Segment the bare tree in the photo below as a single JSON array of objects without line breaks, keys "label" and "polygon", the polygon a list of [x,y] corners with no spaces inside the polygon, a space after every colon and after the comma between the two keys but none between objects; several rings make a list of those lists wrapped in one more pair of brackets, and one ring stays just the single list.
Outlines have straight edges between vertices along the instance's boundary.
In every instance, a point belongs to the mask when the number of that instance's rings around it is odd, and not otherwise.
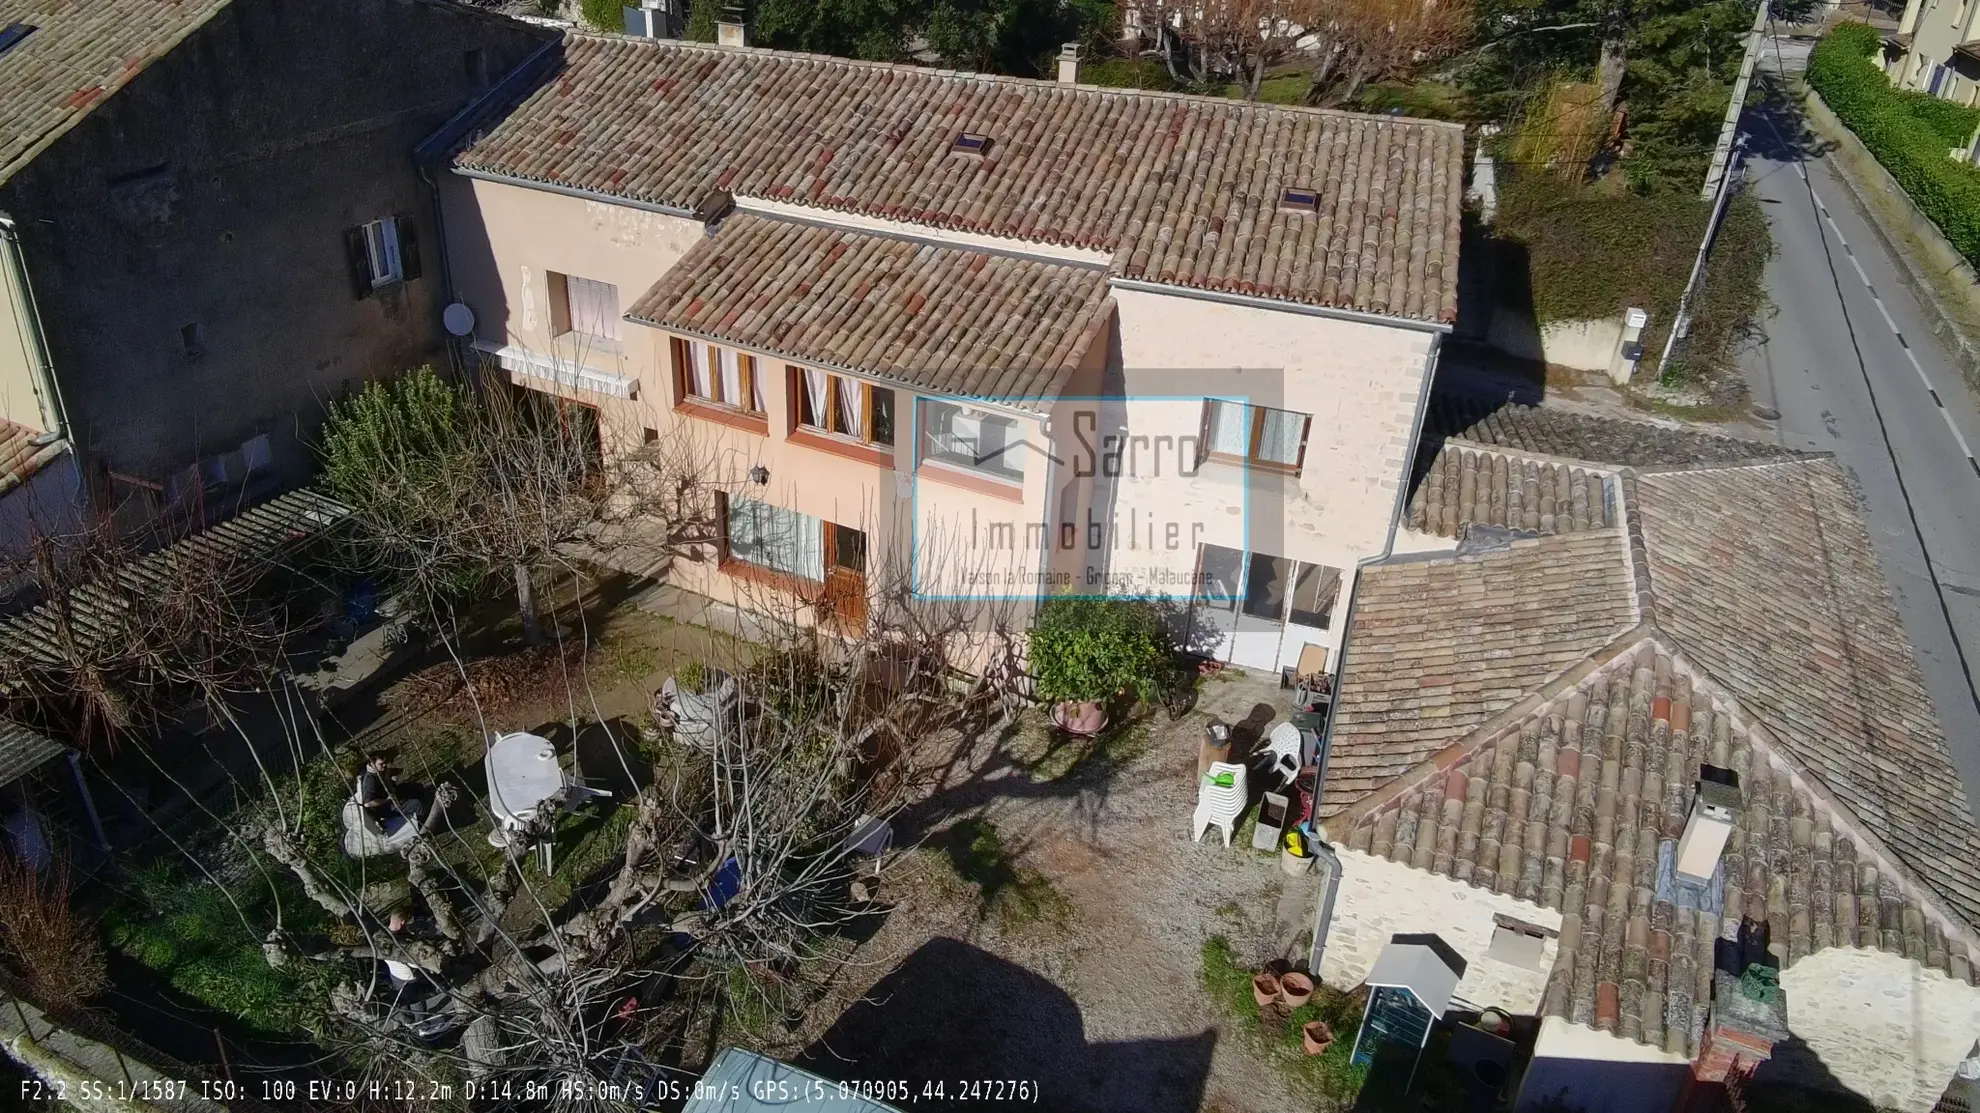
[{"label": "bare tree", "polygon": [[108,983],[105,955],[93,923],[72,906],[68,858],[56,856],[45,875],[17,856],[0,854],[0,949],[13,973],[40,1004],[57,1007],[79,1005],[103,990]]},{"label": "bare tree", "polygon": [[1247,101],[1256,101],[1266,70],[1291,56],[1322,8],[1317,0],[1210,0],[1205,4],[1188,0],[1159,0],[1151,10],[1156,19],[1158,46],[1174,79],[1191,85],[1230,80],[1242,86]]},{"label": "bare tree", "polygon": [[513,585],[526,643],[542,643],[537,581],[552,568],[568,567],[568,551],[580,545],[595,557],[603,545],[657,544],[662,550],[695,540],[706,508],[692,501],[706,493],[693,452],[674,440],[637,447],[607,443],[595,408],[534,391],[518,390],[492,377],[477,384],[451,384],[424,368],[334,405],[323,448],[327,486],[353,508],[365,558],[436,605],[471,596],[489,579],[508,579]]},{"label": "bare tree", "polygon": [[1313,26],[1314,61],[1306,100],[1311,104],[1330,106],[1349,102],[1369,83],[1406,77],[1458,52],[1468,43],[1474,24],[1470,0],[1338,0],[1325,6]]}]

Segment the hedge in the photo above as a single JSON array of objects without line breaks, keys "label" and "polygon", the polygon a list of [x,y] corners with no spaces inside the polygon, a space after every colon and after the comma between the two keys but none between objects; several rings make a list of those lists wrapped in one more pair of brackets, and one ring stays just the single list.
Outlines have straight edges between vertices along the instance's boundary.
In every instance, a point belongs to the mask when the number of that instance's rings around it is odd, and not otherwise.
[{"label": "hedge", "polygon": [[1949,149],[1966,145],[1980,121],[1980,110],[1959,106],[1924,93],[1895,89],[1869,57],[1880,48],[1880,35],[1867,24],[1849,23],[1836,27],[1811,51],[1806,80],[1965,258],[1980,264],[1980,169],[1948,158]]}]

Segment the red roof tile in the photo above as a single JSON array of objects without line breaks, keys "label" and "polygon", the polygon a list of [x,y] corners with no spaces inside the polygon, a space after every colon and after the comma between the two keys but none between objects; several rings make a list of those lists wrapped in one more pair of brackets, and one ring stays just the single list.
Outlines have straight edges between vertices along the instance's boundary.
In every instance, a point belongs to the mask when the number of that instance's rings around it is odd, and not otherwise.
[{"label": "red roof tile", "polygon": [[[457,167],[688,210],[712,188],[959,230],[1111,253],[1116,275],[1398,317],[1448,322],[1455,318],[1463,130],[1450,124],[1180,95],[1097,88],[768,51],[574,34],[568,40],[564,70],[456,155]],[[1283,211],[1278,198],[1287,187],[1311,187],[1321,196],[1317,212]],[[992,137],[986,154],[952,153],[954,137],[965,129]]]}]

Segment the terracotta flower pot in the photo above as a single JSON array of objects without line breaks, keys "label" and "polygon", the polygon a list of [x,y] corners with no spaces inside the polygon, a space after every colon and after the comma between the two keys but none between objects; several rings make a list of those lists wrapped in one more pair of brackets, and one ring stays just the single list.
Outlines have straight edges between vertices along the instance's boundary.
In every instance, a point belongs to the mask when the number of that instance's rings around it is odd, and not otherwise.
[{"label": "terracotta flower pot", "polygon": [[1310,977],[1298,972],[1289,972],[1280,977],[1280,990],[1279,999],[1288,1009],[1295,1009],[1307,1003],[1315,991],[1314,983]]},{"label": "terracotta flower pot", "polygon": [[1323,1020],[1314,1020],[1302,1025],[1302,1042],[1305,1052],[1309,1055],[1320,1055],[1325,1053],[1334,1041],[1334,1034],[1329,1024]]},{"label": "terracotta flower pot", "polygon": [[1253,975],[1252,984],[1255,1001],[1261,1008],[1273,1004],[1279,999],[1281,987],[1280,979],[1268,971],[1262,971]]},{"label": "terracotta flower pot", "polygon": [[1080,737],[1089,737],[1098,733],[1107,726],[1109,719],[1104,707],[1096,701],[1065,701],[1054,706],[1051,716],[1054,725],[1067,733]]}]

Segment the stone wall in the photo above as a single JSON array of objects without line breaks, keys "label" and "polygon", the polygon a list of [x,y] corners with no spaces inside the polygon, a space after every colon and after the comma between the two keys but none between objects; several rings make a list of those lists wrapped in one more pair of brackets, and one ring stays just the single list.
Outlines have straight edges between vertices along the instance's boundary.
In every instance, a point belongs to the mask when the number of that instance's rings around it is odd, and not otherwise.
[{"label": "stone wall", "polygon": [[1903,957],[1878,951],[1835,947],[1801,959],[1781,974],[1793,1039],[1777,1048],[1765,1071],[1783,1081],[1815,1088],[1846,1089],[1886,1109],[1926,1113],[1946,1090],[1956,1067],[1980,1038],[1980,990]]},{"label": "stone wall", "polygon": [[1322,962],[1321,978],[1331,985],[1347,989],[1360,984],[1393,934],[1435,933],[1469,964],[1455,993],[1477,1006],[1496,1006],[1513,1014],[1530,1015],[1536,1011],[1556,954],[1556,938],[1546,938],[1537,968],[1530,969],[1485,957],[1495,932],[1495,913],[1558,932],[1562,917],[1557,911],[1352,850],[1337,847],[1343,874]]}]

